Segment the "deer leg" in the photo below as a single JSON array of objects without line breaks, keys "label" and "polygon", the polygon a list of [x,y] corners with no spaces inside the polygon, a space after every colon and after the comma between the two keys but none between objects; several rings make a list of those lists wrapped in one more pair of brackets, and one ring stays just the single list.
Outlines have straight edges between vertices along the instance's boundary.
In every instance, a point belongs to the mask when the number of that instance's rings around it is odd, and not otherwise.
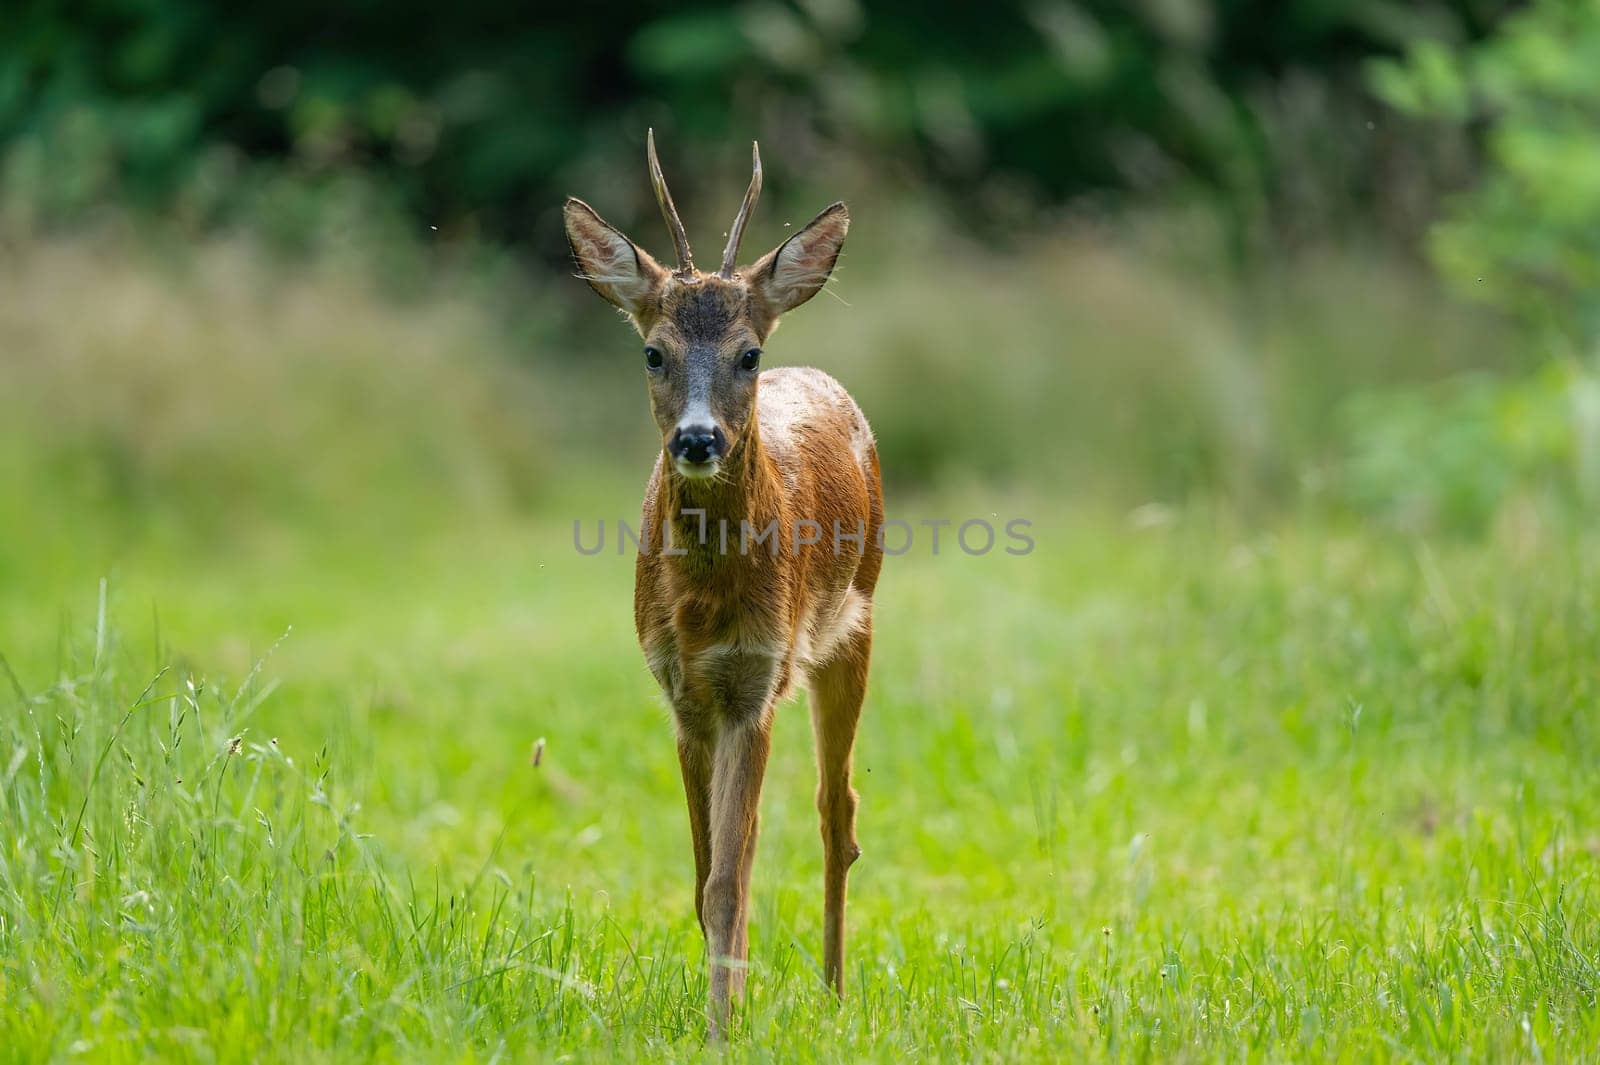
[{"label": "deer leg", "polygon": [[[743,854],[743,860],[739,877],[739,908],[735,923],[735,934],[733,956],[748,963],[749,954],[748,921],[749,914],[751,877],[759,833],[759,814],[752,819]],[[743,996],[748,966],[734,968],[731,974],[731,997],[736,998]]]},{"label": "deer leg", "polygon": [[813,674],[810,687],[812,718],[816,737],[819,778],[817,800],[824,851],[824,976],[828,984],[842,997],[844,981],[845,906],[848,870],[861,854],[855,837],[855,819],[858,797],[851,784],[853,746],[865,692],[871,641],[870,632],[864,631],[850,638],[833,660]]},{"label": "deer leg", "polygon": [[734,972],[743,968],[747,959],[742,952],[747,911],[744,887],[754,846],[758,802],[770,745],[769,721],[765,712],[748,720],[725,724],[718,737],[713,757],[710,815],[710,868],[704,891],[704,913],[710,961],[709,1021],[712,1037],[719,1036],[729,1020],[730,996],[736,986],[742,989],[743,975],[735,982]]},{"label": "deer leg", "polygon": [[677,748],[687,801],[695,870],[695,911],[703,933],[705,933],[704,894],[710,866],[711,844],[709,827],[712,771],[712,751],[709,744],[688,735],[679,735]]}]

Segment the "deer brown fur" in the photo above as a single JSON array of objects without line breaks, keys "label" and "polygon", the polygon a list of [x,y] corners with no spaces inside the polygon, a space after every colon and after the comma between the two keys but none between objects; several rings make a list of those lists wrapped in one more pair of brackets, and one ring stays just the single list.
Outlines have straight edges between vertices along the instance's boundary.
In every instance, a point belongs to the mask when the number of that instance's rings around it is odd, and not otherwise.
[{"label": "deer brown fur", "polygon": [[855,835],[856,794],[851,785],[852,754],[870,660],[872,599],[881,564],[882,491],[876,450],[867,420],[842,386],[818,369],[784,368],[758,372],[760,351],[782,314],[811,298],[829,278],[848,227],[848,210],[836,203],[761,259],[734,270],[739,238],[760,190],[760,159],[718,273],[696,271],[650,137],[651,176],[679,254],[679,268],[669,271],[576,198],[565,205],[566,233],[584,279],[627,314],[645,342],[651,406],[663,443],[646,491],[635,595],[636,631],[649,668],[672,706],[693,844],[697,912],[710,956],[709,1020],[713,1036],[727,1027],[730,1003],[744,987],[750,876],[757,835],[758,806],[776,704],[798,684],[808,686],[819,767],[818,805],[824,848],[824,977],[838,991],[843,991],[844,917],[847,870],[860,854]]}]

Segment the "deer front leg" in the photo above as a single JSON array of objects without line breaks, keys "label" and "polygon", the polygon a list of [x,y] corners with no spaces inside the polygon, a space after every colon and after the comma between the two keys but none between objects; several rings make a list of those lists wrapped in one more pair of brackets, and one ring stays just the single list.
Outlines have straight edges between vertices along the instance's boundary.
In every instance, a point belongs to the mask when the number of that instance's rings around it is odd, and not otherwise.
[{"label": "deer front leg", "polygon": [[[746,843],[739,881],[739,910],[735,925],[734,956],[747,962],[749,957],[748,916],[750,908],[750,890],[752,870],[759,834],[759,814],[753,818]],[[744,994],[747,967],[734,968],[731,974],[731,996],[736,999]]]},{"label": "deer front leg", "polygon": [[711,853],[710,816],[712,766],[712,746],[703,740],[680,730],[678,753],[688,809],[695,869],[695,889],[694,902],[697,918],[704,934],[707,930],[704,911],[705,886],[709,875]]},{"label": "deer front leg", "polygon": [[709,950],[709,1020],[711,1037],[718,1038],[728,1025],[731,995],[743,992],[747,947],[746,938],[748,870],[754,852],[759,797],[770,747],[770,716],[764,709],[760,714],[724,724],[717,737],[713,758],[710,813],[710,872],[705,884],[702,912]]}]

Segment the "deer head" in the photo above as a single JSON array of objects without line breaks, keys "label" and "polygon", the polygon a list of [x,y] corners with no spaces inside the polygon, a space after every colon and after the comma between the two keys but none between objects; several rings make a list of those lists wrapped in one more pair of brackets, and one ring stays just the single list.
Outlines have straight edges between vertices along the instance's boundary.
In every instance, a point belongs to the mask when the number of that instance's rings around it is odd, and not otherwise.
[{"label": "deer head", "polygon": [[848,229],[848,211],[843,203],[834,203],[788,239],[750,265],[735,268],[743,233],[761,191],[762,175],[758,146],[753,144],[753,176],[729,233],[720,268],[713,275],[695,269],[687,236],[661,171],[651,130],[646,141],[651,181],[676,249],[677,267],[670,271],[579,199],[568,198],[564,210],[566,234],[581,275],[598,294],[625,312],[645,342],[643,354],[652,410],[671,468],[687,479],[713,478],[750,433],[753,422],[762,346],[783,314],[815,296],[830,276]]}]

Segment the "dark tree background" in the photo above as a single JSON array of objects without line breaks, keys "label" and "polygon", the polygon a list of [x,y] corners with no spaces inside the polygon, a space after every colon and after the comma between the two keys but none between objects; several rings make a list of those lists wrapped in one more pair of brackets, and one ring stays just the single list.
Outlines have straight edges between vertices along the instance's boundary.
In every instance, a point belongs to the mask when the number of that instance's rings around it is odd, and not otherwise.
[{"label": "dark tree background", "polygon": [[438,224],[468,223],[486,235],[515,241],[587,161],[635,163],[642,125],[664,126],[678,157],[759,135],[782,137],[787,153],[827,146],[975,203],[977,217],[1003,215],[1007,196],[1034,206],[1091,192],[1149,192],[1182,185],[1214,189],[1246,214],[1296,216],[1296,188],[1310,183],[1370,209],[1384,154],[1408,150],[1402,138],[1360,138],[1374,108],[1360,65],[1426,36],[1455,42],[1480,37],[1508,5],[1500,0],[1290,0],[1099,0],[994,4],[771,0],[723,6],[575,4],[538,11],[488,1],[222,4],[193,0],[91,0],[12,6],[0,30],[0,130],[12,176],[34,174],[47,216],[62,217],[107,196],[160,207],[197,184],[205,211],[225,206],[228,177],[249,166],[278,165],[312,177],[358,168],[379,177],[409,209]]}]

